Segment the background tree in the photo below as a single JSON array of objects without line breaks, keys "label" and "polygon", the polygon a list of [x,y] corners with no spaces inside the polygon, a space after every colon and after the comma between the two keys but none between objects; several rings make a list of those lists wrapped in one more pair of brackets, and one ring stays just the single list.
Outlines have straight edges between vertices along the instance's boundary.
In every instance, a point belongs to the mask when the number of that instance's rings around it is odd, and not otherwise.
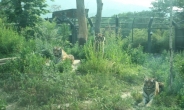
[{"label": "background tree", "polygon": [[[40,19],[41,14],[44,14],[48,12],[48,10],[44,9],[47,7],[46,0],[14,0],[2,0],[0,3],[1,12],[4,16],[7,21],[7,22],[11,23],[15,23],[21,28],[25,28],[27,26],[31,26],[29,27],[35,26],[35,25]],[[52,1],[54,0],[50,0]]]},{"label": "background tree", "polygon": [[102,10],[103,5],[102,0],[96,0],[97,4],[97,11],[95,25],[95,35],[99,33],[100,33],[101,20]]},{"label": "background tree", "polygon": [[[172,1],[168,0],[155,0],[155,1],[151,3],[153,7],[151,8],[153,12],[158,13],[156,14],[160,16],[158,17],[167,17],[170,12],[169,9],[170,11],[170,2]],[[172,2],[173,6],[173,13],[174,11],[173,16],[173,20],[178,21],[178,22],[182,20],[183,20],[184,16],[184,9],[183,11],[184,7],[184,1],[182,0],[175,0]]]},{"label": "background tree", "polygon": [[76,0],[77,13],[79,28],[79,32],[78,37],[79,45],[84,45],[85,42],[86,44],[87,38],[88,33],[86,32],[88,32],[87,27],[86,16],[85,9],[84,0]]},{"label": "background tree", "polygon": [[94,43],[95,47],[95,51],[100,52],[100,50],[103,54],[104,52],[104,43],[105,39],[104,35],[100,32],[101,25],[101,21],[102,9],[103,5],[102,0],[96,0],[97,4],[97,11],[95,25],[95,42]]}]

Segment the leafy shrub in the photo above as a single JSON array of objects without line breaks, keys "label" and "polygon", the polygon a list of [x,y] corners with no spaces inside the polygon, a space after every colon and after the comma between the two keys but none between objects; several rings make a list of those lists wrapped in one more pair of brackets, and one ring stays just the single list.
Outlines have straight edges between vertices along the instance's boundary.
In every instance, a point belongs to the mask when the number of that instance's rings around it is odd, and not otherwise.
[{"label": "leafy shrub", "polygon": [[4,101],[5,100],[0,99],[0,110],[6,110],[6,105]]},{"label": "leafy shrub", "polygon": [[175,75],[174,79],[175,78],[173,82],[173,91],[174,89],[173,93],[177,94],[178,98],[178,103],[181,108],[184,108],[184,96],[183,98],[184,94],[184,84],[183,86],[184,82],[184,63],[183,56],[184,56],[183,52],[181,53],[179,53],[175,54],[174,61],[174,65]]},{"label": "leafy shrub", "polygon": [[68,72],[72,70],[72,64],[71,60],[67,59],[63,61],[58,63],[56,66],[58,67],[56,68],[60,71],[59,72],[63,73],[61,72]]},{"label": "leafy shrub", "polygon": [[1,67],[2,73],[0,75],[2,79],[11,79],[12,81],[16,81],[20,80],[24,73],[29,74],[37,73],[38,74],[43,72],[43,67],[45,64],[45,59],[40,56],[40,55],[32,53],[28,54],[26,54],[22,52],[22,56],[21,57],[11,61],[2,66]]},{"label": "leafy shrub", "polygon": [[165,50],[169,50],[169,31],[160,30],[156,30],[153,32],[152,39],[152,49],[154,53],[160,53]]},{"label": "leafy shrub", "polygon": [[184,87],[182,87],[178,93],[177,102],[178,100],[178,105],[182,108],[184,108]]},{"label": "leafy shrub", "polygon": [[45,40],[49,42],[54,41],[52,40],[59,36],[57,33],[57,31],[58,31],[56,27],[56,23],[54,22],[44,21],[45,20],[41,21],[40,23],[36,23],[38,24],[34,27],[28,27],[24,28],[21,30],[21,34],[28,40],[32,39],[39,38],[45,41]]},{"label": "leafy shrub", "polygon": [[127,48],[127,50],[126,50],[128,54],[131,58],[131,62],[137,64],[143,64],[146,60],[147,54],[143,52],[143,47],[139,45],[137,48],[132,48],[130,44]]},{"label": "leafy shrub", "polygon": [[125,64],[131,64],[131,58],[123,48],[122,50],[123,44],[124,46],[124,41],[119,37],[111,37],[107,36],[106,38],[107,40],[105,41],[105,45],[104,49],[105,47],[104,57],[109,60],[113,62]]},{"label": "leafy shrub", "polygon": [[71,34],[69,25],[65,23],[63,24],[59,26],[58,25],[58,29],[57,33],[62,36],[62,41],[69,41],[73,40],[69,38],[70,34]]},{"label": "leafy shrub", "polygon": [[[83,46],[79,45],[78,42],[76,44],[74,44],[72,48],[70,48],[70,50],[67,51],[73,55],[74,55],[75,59],[86,59],[86,57],[85,57],[85,52]],[[70,51],[70,52],[69,51]]]},{"label": "leafy shrub", "polygon": [[96,72],[101,71],[101,72],[105,70],[106,70],[107,63],[104,62],[106,62],[103,58],[102,54],[99,52],[100,53],[96,52],[95,51],[91,42],[90,42],[88,43],[84,46],[85,55],[86,59],[86,61],[83,61],[81,65],[79,66],[78,70],[82,72],[83,73],[87,73],[88,71],[91,72]]},{"label": "leafy shrub", "polygon": [[[178,72],[180,74],[178,74],[181,78],[182,79],[184,79],[184,60],[183,59],[184,53],[179,53],[174,55],[176,56],[173,58],[175,58],[174,61],[174,66]],[[184,80],[183,80],[183,81],[184,81]]]},{"label": "leafy shrub", "polygon": [[158,106],[162,106],[169,107],[176,106],[177,104],[177,97],[173,95],[170,95],[165,92],[160,93],[162,94],[156,96],[153,101],[154,104]]},{"label": "leafy shrub", "polygon": [[22,28],[20,32],[22,36],[25,36],[23,37],[27,40],[34,39],[36,38],[36,33],[34,28],[30,27],[24,27],[26,28]]},{"label": "leafy shrub", "polygon": [[39,38],[37,38],[34,40],[35,44],[35,53],[37,53],[41,55],[43,57],[49,59],[53,59],[53,51],[52,53],[53,49],[52,43],[51,45],[48,41],[44,41]]},{"label": "leafy shrub", "polygon": [[132,43],[132,48],[136,48],[140,46],[140,45],[143,46],[143,50],[144,52],[147,51],[147,30],[145,29],[134,29],[133,43],[131,39],[132,39],[132,34],[130,33],[128,37],[125,39],[128,40],[124,43],[129,43],[125,45],[127,45],[131,43]]},{"label": "leafy shrub", "polygon": [[128,64],[130,61],[128,55],[125,53],[124,55],[121,49],[121,45],[118,43],[121,43],[121,41],[115,43],[116,38],[111,38],[113,39],[108,39],[112,41],[113,42],[108,41],[106,41],[110,43],[103,48],[105,48],[105,52],[104,53],[100,52],[96,52],[93,45],[94,44],[90,41],[84,46],[84,50],[86,59],[81,62],[83,63],[79,66],[78,70],[83,73],[94,72],[98,72],[107,73],[112,72],[113,66],[116,62],[119,63]]},{"label": "leafy shrub", "polygon": [[40,39],[44,44],[46,41],[48,45],[48,43],[50,44],[60,46],[65,48],[66,47],[71,47],[72,44],[68,41],[70,40],[69,37],[70,33],[69,26],[66,24],[58,25],[57,27],[56,22],[43,21],[39,23],[33,28],[29,27],[27,27],[23,29],[22,29],[21,33],[27,40],[34,39]]},{"label": "leafy shrub", "polygon": [[[153,35],[151,37],[151,52],[154,53],[159,53],[165,50],[168,50],[169,46],[169,38],[168,31],[162,30],[155,30],[154,32],[153,30]],[[147,34],[148,34],[146,29],[134,29],[134,31],[133,44],[132,41],[132,34],[131,32],[127,38],[125,38],[126,42],[125,41],[126,45],[127,48],[127,45],[131,43],[132,43],[132,46],[134,48],[140,47],[139,46],[139,45],[143,46],[143,51],[146,52],[148,47],[147,48],[148,42],[147,42],[148,37]]]},{"label": "leafy shrub", "polygon": [[[11,28],[7,28],[2,26],[0,26],[0,56],[1,58],[6,56],[6,58],[8,54],[8,56],[12,56],[12,54],[16,54],[20,52],[23,46],[24,40],[25,39],[12,29]],[[1,20],[0,18],[0,25],[4,25],[3,24]]]},{"label": "leafy shrub", "polygon": [[60,36],[57,34],[58,30],[56,27],[56,23],[54,22],[50,23],[52,22],[46,21],[41,22],[40,25],[39,23],[35,29],[37,30],[35,30],[37,34],[37,37],[43,39],[41,40],[45,40],[49,42],[57,38],[58,37]]}]

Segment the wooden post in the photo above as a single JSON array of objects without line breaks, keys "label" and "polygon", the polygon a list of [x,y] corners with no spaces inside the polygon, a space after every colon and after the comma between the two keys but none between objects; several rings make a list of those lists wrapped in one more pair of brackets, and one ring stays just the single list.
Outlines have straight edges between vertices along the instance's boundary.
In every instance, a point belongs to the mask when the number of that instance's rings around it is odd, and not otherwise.
[{"label": "wooden post", "polygon": [[134,29],[133,31],[134,27],[135,16],[132,23],[132,44],[133,42],[133,37]]},{"label": "wooden post", "polygon": [[148,25],[148,51],[150,54],[151,50],[151,34],[152,36],[151,30],[151,26],[153,21],[153,17],[151,17]]},{"label": "wooden post", "polygon": [[92,21],[91,18],[88,18],[88,20],[90,27],[90,32],[94,37],[94,26]]},{"label": "wooden post", "polygon": [[116,30],[115,28],[116,37],[118,35],[119,25],[119,19],[117,14],[116,16]]},{"label": "wooden post", "polygon": [[174,50],[177,51],[178,51],[177,43],[178,39],[177,40],[178,36],[178,29],[179,28],[175,27],[175,31],[174,44]]},{"label": "wooden post", "polygon": [[86,16],[84,2],[84,0],[76,0],[77,12],[78,21],[79,27],[79,32],[78,37],[79,45],[84,45],[86,43],[87,39],[88,31],[87,29]]},{"label": "wooden post", "polygon": [[78,31],[76,26],[73,26],[72,31],[72,44],[75,44],[77,40],[77,31]]},{"label": "wooden post", "polygon": [[172,23],[173,27],[174,25],[174,29],[173,42],[173,51],[177,50],[176,49],[175,45],[176,47],[176,34],[178,27],[177,23],[173,20]]},{"label": "wooden post", "polygon": [[173,37],[172,39],[173,35],[173,28],[172,30],[173,26],[173,18],[172,11],[173,9],[172,0],[170,0],[170,31],[169,44],[170,58],[170,69],[169,74],[170,72],[169,77],[169,89],[172,94],[173,86],[172,88],[173,84],[173,78],[174,80],[173,75],[173,43],[172,45]]}]

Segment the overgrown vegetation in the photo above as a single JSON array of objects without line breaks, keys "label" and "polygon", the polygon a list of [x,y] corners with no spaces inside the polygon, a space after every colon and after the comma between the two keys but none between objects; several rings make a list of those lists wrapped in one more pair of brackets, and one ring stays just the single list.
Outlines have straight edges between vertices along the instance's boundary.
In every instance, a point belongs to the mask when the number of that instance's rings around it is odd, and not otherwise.
[{"label": "overgrown vegetation", "polygon": [[[0,58],[13,57],[17,58],[10,60],[5,64],[0,66],[0,109],[14,109],[23,110],[27,109],[46,110],[55,110],[59,109],[66,110],[115,110],[138,109],[136,110],[161,109],[167,110],[176,109],[184,109],[184,60],[183,62],[184,52],[174,54],[174,65],[173,70],[175,77],[173,84],[174,84],[172,93],[168,92],[169,59],[168,46],[168,30],[157,29],[153,30],[152,41],[152,53],[146,53],[147,47],[147,29],[134,29],[134,39],[132,43],[131,38],[132,34],[130,30],[121,33],[117,37],[111,29],[110,29],[104,33],[106,38],[105,42],[104,53],[94,51],[93,36],[89,36],[87,43],[83,47],[77,44],[71,44],[68,37],[71,33],[68,24],[56,25],[56,22],[49,22],[44,20],[38,19],[31,24],[25,24],[28,26],[17,31],[16,27],[0,19]],[[142,84],[145,76],[154,77],[159,81],[164,83],[165,87],[163,92],[159,95],[155,97],[153,104],[150,108],[142,108],[137,106],[142,100]],[[76,71],[72,71],[71,61],[67,60],[61,62],[57,64],[54,63],[54,57],[52,52],[53,46],[60,46],[68,53],[74,55],[75,58],[82,60]],[[8,108],[8,105],[14,105],[14,108]],[[150,12],[143,12],[138,14],[141,15]]]}]

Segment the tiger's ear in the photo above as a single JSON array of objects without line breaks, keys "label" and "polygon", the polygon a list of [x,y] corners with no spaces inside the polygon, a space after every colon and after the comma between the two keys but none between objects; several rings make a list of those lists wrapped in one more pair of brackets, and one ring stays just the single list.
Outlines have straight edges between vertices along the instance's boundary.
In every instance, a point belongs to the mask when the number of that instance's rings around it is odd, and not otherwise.
[{"label": "tiger's ear", "polygon": [[151,78],[151,82],[155,82],[155,78]]},{"label": "tiger's ear", "polygon": [[155,81],[157,81],[157,77],[155,77],[151,78]]},{"label": "tiger's ear", "polygon": [[148,79],[148,77],[144,75],[144,81],[147,81]]},{"label": "tiger's ear", "polygon": [[57,47],[55,48],[57,51],[61,50],[61,47]]}]

